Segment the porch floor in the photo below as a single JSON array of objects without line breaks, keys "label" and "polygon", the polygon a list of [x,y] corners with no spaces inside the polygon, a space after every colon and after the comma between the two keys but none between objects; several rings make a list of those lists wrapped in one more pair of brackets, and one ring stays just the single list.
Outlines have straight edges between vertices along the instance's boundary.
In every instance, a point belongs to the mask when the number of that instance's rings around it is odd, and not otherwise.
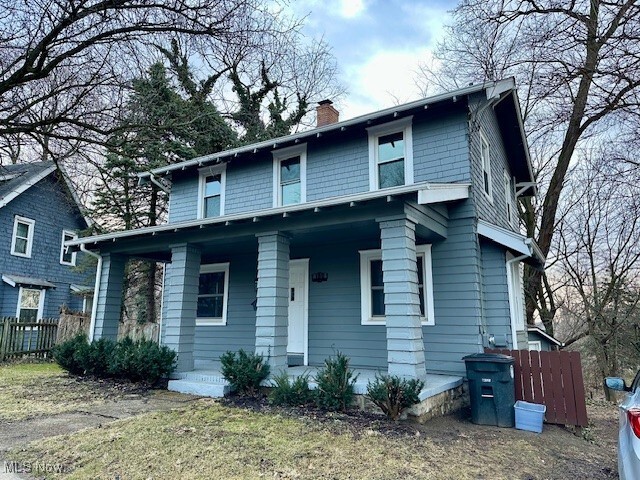
[{"label": "porch floor", "polygon": [[[178,392],[213,397],[221,397],[230,392],[230,385],[223,377],[219,369],[215,368],[197,368],[190,372],[174,373],[173,379],[169,381],[168,389]],[[424,386],[418,398],[422,401],[446,391],[453,389],[461,385],[464,377],[458,376],[444,375],[427,373]],[[354,369],[354,373],[358,375],[354,388],[356,394],[366,394],[368,382],[374,380],[379,371],[371,369]],[[321,367],[307,366],[288,367],[288,376],[293,379],[305,374],[309,374],[310,380],[309,384],[311,389],[318,388],[313,379]],[[266,387],[270,385],[267,379]]]}]

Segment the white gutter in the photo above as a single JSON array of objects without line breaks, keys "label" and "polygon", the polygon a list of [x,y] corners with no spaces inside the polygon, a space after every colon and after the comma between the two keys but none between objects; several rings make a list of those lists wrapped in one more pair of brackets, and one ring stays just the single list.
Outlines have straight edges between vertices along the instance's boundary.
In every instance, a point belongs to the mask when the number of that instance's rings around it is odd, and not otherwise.
[{"label": "white gutter", "polygon": [[150,173],[149,176],[150,181],[164,192],[167,194],[171,193],[170,189],[165,185],[160,182],[153,173]]},{"label": "white gutter", "polygon": [[92,342],[94,338],[96,320],[98,299],[99,291],[101,284],[102,260],[102,256],[91,251],[86,249],[86,244],[80,244],[80,250],[85,253],[97,259],[96,275],[94,287],[94,296],[93,300],[90,324],[88,340]]}]

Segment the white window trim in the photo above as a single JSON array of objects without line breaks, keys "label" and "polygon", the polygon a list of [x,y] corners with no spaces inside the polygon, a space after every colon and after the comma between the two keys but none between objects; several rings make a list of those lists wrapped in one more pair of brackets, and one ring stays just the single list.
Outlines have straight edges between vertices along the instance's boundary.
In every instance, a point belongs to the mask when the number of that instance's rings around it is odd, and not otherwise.
[{"label": "white window trim", "polygon": [[378,178],[378,157],[377,138],[402,131],[405,148],[404,165],[405,181],[405,185],[410,185],[414,183],[413,143],[412,136],[412,115],[407,117],[380,125],[367,128],[368,134],[369,156],[369,169],[370,191],[380,190]]},{"label": "white window trim", "polygon": [[515,184],[514,179],[505,168],[504,172],[505,194],[505,201],[508,206],[510,206],[510,216],[509,213],[509,207],[506,207],[507,219],[509,224],[517,229],[517,201],[515,198],[515,190],[513,189]]},{"label": "white window trim", "polygon": [[199,177],[198,200],[197,211],[198,219],[202,219],[206,217],[204,215],[205,205],[204,198],[206,177],[209,176],[220,175],[221,177],[220,181],[221,185],[220,198],[220,217],[225,214],[226,181],[226,163],[214,166],[206,167],[199,169]]},{"label": "white window trim", "polygon": [[[382,260],[382,252],[379,248],[374,250],[363,250],[359,251],[360,257],[360,275],[361,297],[361,325],[385,325],[386,321],[385,317],[373,317],[370,315],[371,309],[371,289],[370,291],[371,280],[370,262],[373,260]],[[433,274],[432,265],[431,244],[425,245],[416,245],[416,254],[423,263],[423,272],[424,276],[423,281],[424,302],[426,310],[426,317],[421,316],[421,324],[424,326],[431,326],[435,325],[434,305],[433,296]]]},{"label": "white window trim", "polygon": [[[488,198],[491,203],[493,203],[493,181],[491,169],[491,146],[486,136],[483,131],[480,131],[480,156],[482,171],[482,183],[481,188],[484,195]],[[484,182],[484,175],[485,171],[487,173],[488,193],[486,192]],[[483,153],[485,144],[487,148],[487,158],[485,158]]]},{"label": "white window trim", "polygon": [[65,236],[70,236],[74,240],[78,238],[77,234],[73,231],[69,230],[63,230],[62,233],[61,240],[60,263],[61,265],[75,266],[76,262],[77,252],[72,250],[71,257],[71,262],[64,261],[64,254],[66,249],[64,244],[65,242]]},{"label": "white window trim", "polygon": [[542,351],[542,346],[541,341],[537,340],[539,341],[528,341],[528,344],[529,350],[540,351]]},{"label": "white window trim", "polygon": [[[513,261],[515,257],[507,251],[506,256],[507,260],[506,264],[508,293],[511,323],[512,332],[512,336],[516,336],[517,332],[525,330],[522,278],[520,267],[521,262],[517,261]],[[514,349],[517,344],[517,338],[512,338]]]},{"label": "white window trim", "polygon": [[223,309],[222,318],[200,317],[196,317],[196,326],[223,326],[227,324],[228,293],[229,291],[229,268],[230,264],[228,263],[206,264],[202,264],[200,268],[200,274],[205,273],[225,272],[223,301]]},{"label": "white window trim", "polygon": [[42,320],[43,316],[45,300],[46,289],[28,288],[20,286],[19,289],[18,299],[16,311],[16,318],[19,319],[20,317],[21,305],[23,290],[39,290],[40,292],[38,311],[36,320],[39,322]]},{"label": "white window trim", "polygon": [[300,157],[300,203],[306,203],[307,183],[306,179],[307,165],[307,143],[301,144],[272,151],[273,159],[273,206],[274,208],[283,206],[280,185],[280,165],[282,161],[298,156]]},{"label": "white window trim", "polygon": [[[16,215],[14,219],[13,233],[12,237],[11,250],[11,255],[27,258],[31,258],[33,241],[35,226],[35,220],[20,216]],[[29,229],[27,241],[27,248],[26,253],[20,253],[15,251],[16,242],[17,236],[17,231],[18,223],[24,223],[29,225]]]}]

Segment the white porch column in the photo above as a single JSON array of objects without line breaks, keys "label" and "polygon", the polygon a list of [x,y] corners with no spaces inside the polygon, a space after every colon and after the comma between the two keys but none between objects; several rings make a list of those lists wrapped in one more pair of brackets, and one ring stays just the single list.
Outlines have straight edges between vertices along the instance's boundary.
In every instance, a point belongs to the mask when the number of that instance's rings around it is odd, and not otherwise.
[{"label": "white porch column", "polygon": [[426,375],[423,336],[421,323],[415,240],[415,224],[405,218],[380,221],[386,323],[388,362],[388,374],[409,378],[424,379]]},{"label": "white porch column", "polygon": [[96,294],[95,319],[93,331],[93,340],[104,338],[115,340],[117,339],[118,332],[121,313],[124,276],[126,257],[121,255],[106,253],[102,255],[101,270],[96,274],[100,276],[99,290]]},{"label": "white porch column", "polygon": [[192,371],[194,367],[193,353],[194,349],[195,324],[197,312],[197,302],[201,256],[200,249],[189,244],[172,245],[172,257],[171,268],[167,270],[167,275],[164,288],[167,289],[166,302],[163,306],[165,311],[165,334],[163,344],[174,350],[178,354],[176,372]]},{"label": "white porch column", "polygon": [[289,268],[289,238],[278,231],[258,235],[258,262],[257,271],[258,275],[256,321],[256,353],[264,356],[270,365],[272,374],[287,367],[288,312]]}]

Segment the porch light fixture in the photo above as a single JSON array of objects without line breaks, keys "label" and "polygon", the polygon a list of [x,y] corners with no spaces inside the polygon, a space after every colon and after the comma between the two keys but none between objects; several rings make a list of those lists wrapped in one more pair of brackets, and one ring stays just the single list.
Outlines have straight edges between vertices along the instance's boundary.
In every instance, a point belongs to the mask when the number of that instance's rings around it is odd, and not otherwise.
[{"label": "porch light fixture", "polygon": [[319,283],[320,283],[324,282],[328,280],[328,273],[324,272],[317,272],[312,274],[311,279],[312,277],[312,282]]}]

